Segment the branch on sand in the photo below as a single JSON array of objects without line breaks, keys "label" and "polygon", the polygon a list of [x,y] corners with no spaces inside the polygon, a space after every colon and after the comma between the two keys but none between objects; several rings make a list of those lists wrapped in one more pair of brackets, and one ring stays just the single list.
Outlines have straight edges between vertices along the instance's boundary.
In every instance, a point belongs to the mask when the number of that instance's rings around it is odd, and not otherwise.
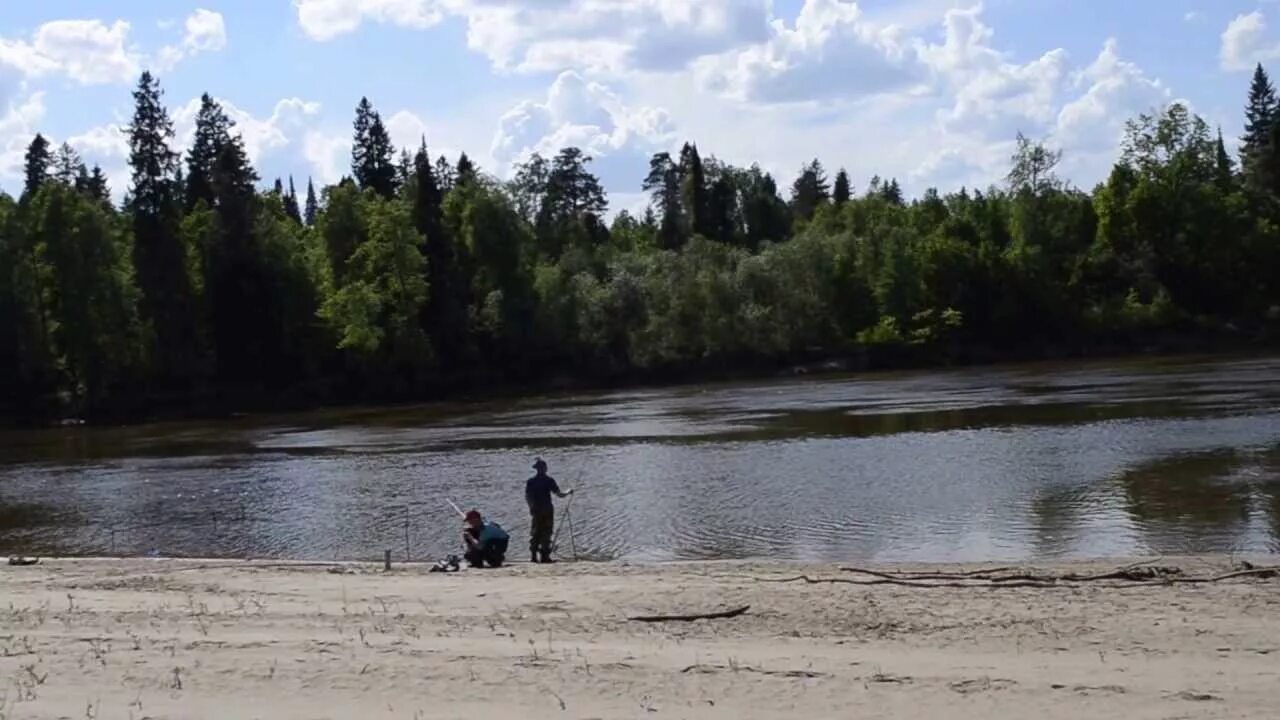
[{"label": "branch on sand", "polygon": [[1108,572],[1093,574],[1062,574],[1009,573],[1009,568],[950,573],[940,572],[889,572],[850,567],[841,568],[842,571],[868,576],[873,579],[863,580],[839,578],[813,578],[806,575],[784,578],[752,578],[760,582],[780,583],[803,582],[808,584],[891,585],[919,588],[1035,588],[1070,587],[1089,582],[1108,581],[1120,587],[1213,583],[1245,577],[1272,578],[1280,576],[1280,567],[1253,567],[1247,565],[1242,569],[1218,575],[1196,577],[1184,576],[1182,568],[1152,565],[1155,561],[1142,561]]},{"label": "branch on sand", "polygon": [[667,622],[689,622],[707,619],[727,619],[739,616],[748,611],[751,606],[744,606],[731,610],[709,613],[677,615],[637,616],[628,618],[629,621],[654,623]]}]

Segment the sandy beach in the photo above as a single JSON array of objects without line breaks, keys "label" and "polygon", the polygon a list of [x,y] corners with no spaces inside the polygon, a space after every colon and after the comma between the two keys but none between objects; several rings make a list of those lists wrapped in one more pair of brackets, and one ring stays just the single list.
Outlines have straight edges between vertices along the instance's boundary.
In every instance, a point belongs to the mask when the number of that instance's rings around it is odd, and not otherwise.
[{"label": "sandy beach", "polygon": [[[1213,583],[1136,586],[1100,581],[1041,587],[920,587],[764,581],[797,577],[875,580],[834,567],[722,562],[660,565],[562,564],[431,575],[423,566],[328,565],[135,559],[45,561],[33,567],[0,567],[4,590],[0,605],[0,718],[267,718],[779,718],[1276,718],[1280,708],[1280,578],[1239,577]],[[1224,558],[1159,559],[1189,576],[1220,574],[1238,566]],[[710,612],[750,605],[739,617],[689,622],[638,622],[630,616]],[[1035,568],[1037,573],[1095,572],[1124,562]]]}]

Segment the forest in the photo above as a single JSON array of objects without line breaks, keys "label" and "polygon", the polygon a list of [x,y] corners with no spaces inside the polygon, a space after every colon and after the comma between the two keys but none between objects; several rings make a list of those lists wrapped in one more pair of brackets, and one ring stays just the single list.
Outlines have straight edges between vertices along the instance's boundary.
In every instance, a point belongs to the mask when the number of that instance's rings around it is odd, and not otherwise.
[{"label": "forest", "polygon": [[1054,174],[1061,152],[1019,134],[1007,176],[986,187],[905,198],[896,179],[871,178],[858,192],[845,169],[831,175],[817,158],[803,166],[792,186],[780,189],[770,173],[701,156],[695,144],[653,156],[642,185],[652,200],[642,216],[608,212],[608,200],[585,152],[573,147],[525,160],[506,182],[487,174],[467,157],[432,157],[426,145],[396,149],[379,114],[366,98],[356,106],[350,175],[331,187],[259,178],[229,117],[214,99],[204,95],[190,148],[180,154],[158,79],[145,72],[137,84],[128,138],[131,181],[118,207],[100,168],[87,168],[72,148],[35,136],[27,149],[20,196],[0,195],[0,419],[26,423],[65,418],[135,418],[358,402],[396,402],[572,383],[601,385],[775,371],[794,363],[853,357],[872,358],[875,366],[1077,354],[1103,348],[1136,348],[1151,338],[1190,338],[1196,348],[1273,342],[1280,326],[1280,101],[1261,65],[1248,89],[1239,155],[1228,154],[1221,133],[1177,103],[1130,120],[1113,169],[1092,192],[1074,187]]}]

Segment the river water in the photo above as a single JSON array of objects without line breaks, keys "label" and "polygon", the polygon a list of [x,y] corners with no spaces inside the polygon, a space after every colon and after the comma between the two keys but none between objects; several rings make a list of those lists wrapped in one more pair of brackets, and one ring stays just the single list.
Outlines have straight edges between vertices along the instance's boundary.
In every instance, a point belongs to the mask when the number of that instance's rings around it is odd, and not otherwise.
[{"label": "river water", "polygon": [[522,486],[535,455],[547,458],[561,485],[579,490],[560,513],[562,558],[652,560],[767,557],[804,560],[927,561],[1019,560],[1210,552],[1280,552],[1280,357],[1237,359],[1170,359],[1031,365],[680,387],[475,404],[332,411],[295,416],[0,434],[0,552],[48,555],[140,555],[322,559],[378,559],[389,548],[396,559],[434,559],[456,550],[459,522],[446,500],[481,509],[512,531],[516,558],[528,539]]}]

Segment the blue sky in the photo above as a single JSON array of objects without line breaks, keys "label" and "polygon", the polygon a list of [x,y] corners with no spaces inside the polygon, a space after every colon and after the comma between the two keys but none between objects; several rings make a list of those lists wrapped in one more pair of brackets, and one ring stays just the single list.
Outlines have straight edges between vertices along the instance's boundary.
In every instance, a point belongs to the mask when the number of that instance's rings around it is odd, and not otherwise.
[{"label": "blue sky", "polygon": [[128,184],[120,127],[131,113],[130,90],[140,69],[152,68],[160,77],[183,143],[200,93],[208,91],[229,106],[265,182],[287,174],[331,183],[348,166],[351,109],[366,94],[386,119],[398,143],[415,145],[423,134],[435,152],[466,152],[500,178],[527,154],[573,144],[587,148],[618,207],[636,207],[648,155],[693,139],[703,152],[736,163],[758,162],[787,183],[802,163],[817,156],[830,168],[846,167],[859,187],[873,174],[899,177],[909,192],[998,182],[1017,131],[1064,149],[1063,175],[1087,187],[1107,173],[1126,118],[1177,99],[1187,102],[1235,141],[1252,64],[1280,64],[1280,4],[1272,0],[761,0],[47,0],[6,4],[0,19],[0,187],[13,193],[19,182],[22,149],[37,130],[106,168],[118,195]]}]

